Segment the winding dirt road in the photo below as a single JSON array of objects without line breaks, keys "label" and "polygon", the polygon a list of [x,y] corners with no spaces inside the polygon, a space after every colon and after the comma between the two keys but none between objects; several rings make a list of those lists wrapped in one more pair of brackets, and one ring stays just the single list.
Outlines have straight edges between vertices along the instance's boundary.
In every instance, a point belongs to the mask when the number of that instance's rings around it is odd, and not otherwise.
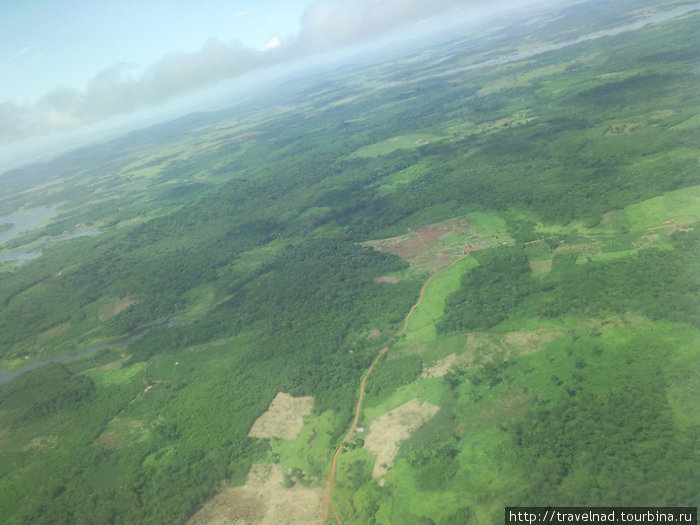
[{"label": "winding dirt road", "polygon": [[[330,500],[334,482],[337,465],[337,461],[343,446],[356,429],[361,412],[365,388],[366,381],[383,355],[387,353],[389,347],[386,346],[380,350],[369,368],[363,376],[360,384],[359,395],[355,410],[355,416],[349,429],[334,452],[332,459],[327,490],[323,502],[323,516],[321,521],[321,525],[325,524],[328,518]],[[405,333],[409,321],[416,308],[420,305],[423,299],[425,290],[434,277],[443,271],[451,267],[470,254],[472,252],[467,252],[444,268],[429,277],[420,289],[419,298],[409,311],[404,319],[403,326],[396,336],[399,337]],[[337,524],[343,525],[336,510],[334,513]]]}]

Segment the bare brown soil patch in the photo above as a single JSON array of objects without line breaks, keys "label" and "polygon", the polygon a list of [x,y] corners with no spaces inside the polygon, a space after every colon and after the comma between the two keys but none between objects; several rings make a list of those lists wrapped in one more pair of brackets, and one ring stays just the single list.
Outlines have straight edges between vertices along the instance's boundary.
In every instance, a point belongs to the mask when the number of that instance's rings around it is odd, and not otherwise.
[{"label": "bare brown soil patch", "polygon": [[100,321],[104,321],[119,314],[135,304],[135,301],[128,297],[126,297],[106,302],[100,308],[98,312],[98,318]]},{"label": "bare brown soil patch", "polygon": [[543,260],[529,261],[529,267],[533,273],[543,273],[550,272],[552,268],[552,259],[546,259],[548,260]]},{"label": "bare brown soil patch", "polygon": [[104,432],[93,442],[93,446],[101,448],[108,450],[114,450],[124,447],[120,443],[118,434],[112,433]]},{"label": "bare brown soil patch", "polygon": [[267,411],[255,421],[248,435],[252,437],[265,438],[294,439],[302,429],[305,420],[311,412],[313,405],[313,397],[309,396],[296,398],[288,394],[280,392],[272,401]]},{"label": "bare brown soil patch", "polygon": [[286,489],[283,485],[286,472],[283,467],[273,464],[258,464],[252,466],[245,485],[241,487],[228,488],[219,493],[189,520],[189,525],[230,525],[252,525],[303,524],[318,523],[321,517],[321,506],[322,490],[303,487],[298,484]]},{"label": "bare brown soil patch", "polygon": [[497,357],[506,358],[523,355],[537,351],[544,345],[564,336],[566,332],[562,329],[539,329],[530,331],[518,331],[503,333],[484,333],[474,332],[467,335],[466,345],[473,358],[472,364],[478,366],[486,364]]},{"label": "bare brown soil patch", "polygon": [[38,335],[38,340],[43,340],[60,335],[66,331],[69,327],[71,323],[70,322],[66,322],[55,326],[45,331]]},{"label": "bare brown soil patch", "polygon": [[454,365],[463,360],[463,356],[459,356],[455,353],[452,353],[436,362],[430,366],[424,366],[422,374],[422,378],[437,378],[445,376]]},{"label": "bare brown soil patch", "polygon": [[364,444],[365,448],[376,457],[373,469],[373,478],[384,474],[390,469],[399,450],[400,443],[411,436],[415,431],[429,420],[439,411],[439,407],[428,402],[422,402],[415,398],[372,421],[369,426],[369,431]]},{"label": "bare brown soil patch", "polygon": [[376,284],[377,283],[398,284],[401,280],[401,279],[391,276],[382,276],[378,277],[374,277],[373,280]]},{"label": "bare brown soil patch", "polygon": [[130,357],[129,355],[125,355],[119,359],[110,363],[108,363],[100,367],[101,371],[109,372],[117,369],[120,368],[123,363]]},{"label": "bare brown soil patch", "polygon": [[618,220],[625,215],[623,210],[611,210],[602,214],[600,223],[603,224],[609,223]]},{"label": "bare brown soil patch", "polygon": [[22,451],[37,451],[42,449],[51,448],[55,447],[58,441],[57,436],[40,436],[32,439],[28,444],[23,447]]},{"label": "bare brown soil patch", "polygon": [[588,243],[580,244],[562,245],[556,248],[553,252],[555,254],[568,251],[579,251],[581,257],[591,257],[603,253],[603,243],[599,240],[595,240]]},{"label": "bare brown soil patch", "polygon": [[643,235],[636,241],[632,243],[635,248],[647,248],[656,245],[660,241],[661,237],[659,233],[652,233],[647,235]]},{"label": "bare brown soil patch", "polygon": [[669,235],[677,231],[687,232],[692,230],[692,222],[677,223],[672,219],[664,221],[661,225],[653,227],[647,228],[647,231],[653,231],[664,230],[667,235]]},{"label": "bare brown soil patch", "polygon": [[532,331],[525,331],[509,332],[502,335],[502,339],[505,344],[520,349],[524,353],[529,353],[535,351],[545,344],[561,337],[564,333],[556,331],[536,330]]},{"label": "bare brown soil patch", "polygon": [[465,242],[464,246],[448,246],[443,241],[450,236],[470,231],[470,220],[466,218],[458,218],[422,228],[418,231],[411,231],[404,235],[360,243],[366,246],[370,246],[378,251],[392,253],[402,258],[425,268],[433,272],[440,270],[452,262],[457,257],[461,255],[463,249],[484,247],[484,240],[475,239],[470,243]]},{"label": "bare brown soil patch", "polygon": [[148,431],[141,420],[133,420],[125,419],[119,416],[115,416],[108,424],[104,432],[97,437],[93,443],[93,446],[111,450],[120,449],[127,445],[124,443],[133,442]]},{"label": "bare brown soil patch", "polygon": [[[450,355],[424,367],[424,373],[433,366],[437,366],[436,371],[448,365],[448,372],[450,367],[464,367],[481,366],[488,363],[496,358],[506,359],[510,357],[522,355],[536,351],[544,345],[566,335],[566,330],[562,328],[551,327],[528,331],[518,331],[498,333],[488,332],[469,332],[452,338],[463,341],[463,352],[454,352],[455,358]],[[422,343],[401,348],[399,356],[416,355],[420,356],[430,349],[431,345]]]},{"label": "bare brown soil patch", "polygon": [[[502,333],[478,332],[470,332],[463,335],[464,351],[451,354],[431,364],[424,366],[422,377],[441,377],[447,374],[451,368],[474,367],[482,366],[496,359],[507,359],[536,351],[544,345],[565,335],[565,329],[549,328],[530,331],[522,331]],[[412,347],[403,348],[401,355],[420,355],[425,352],[428,346],[424,344],[419,344]]]},{"label": "bare brown soil patch", "polygon": [[439,239],[436,231],[431,228],[424,228],[414,235],[402,240],[388,250],[398,256],[405,259],[409,259],[426,252],[429,251],[439,243]]},{"label": "bare brown soil patch", "polygon": [[376,329],[371,329],[367,337],[369,339],[374,339],[378,337],[381,333],[380,330],[375,328]]}]

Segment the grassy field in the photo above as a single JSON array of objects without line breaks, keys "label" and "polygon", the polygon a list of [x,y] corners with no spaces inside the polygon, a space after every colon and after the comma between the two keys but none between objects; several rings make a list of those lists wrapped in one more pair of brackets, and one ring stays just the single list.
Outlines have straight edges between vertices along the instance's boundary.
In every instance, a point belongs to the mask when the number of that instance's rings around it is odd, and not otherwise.
[{"label": "grassy field", "polygon": [[385,140],[362,148],[353,153],[351,157],[376,157],[389,154],[397,150],[408,150],[421,147],[437,141],[443,140],[444,138],[436,135],[426,134],[409,134],[390,138]]},{"label": "grassy field", "polygon": [[406,330],[402,338],[402,344],[409,345],[434,340],[437,334],[435,326],[444,311],[446,297],[459,288],[461,275],[477,264],[476,259],[466,257],[435,275],[425,289],[422,301],[412,314],[406,326]]}]

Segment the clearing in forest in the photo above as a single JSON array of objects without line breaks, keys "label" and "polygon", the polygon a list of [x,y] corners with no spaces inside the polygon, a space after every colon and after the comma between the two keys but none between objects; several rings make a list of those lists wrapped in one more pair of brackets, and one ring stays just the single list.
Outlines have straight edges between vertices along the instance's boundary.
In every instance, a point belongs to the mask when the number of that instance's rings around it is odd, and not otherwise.
[{"label": "clearing in forest", "polygon": [[[457,256],[461,255],[461,250],[472,247],[477,241],[466,234],[470,233],[470,218],[458,218],[441,223],[424,227],[418,231],[411,231],[404,235],[388,238],[364,242],[363,245],[370,246],[377,251],[393,253],[401,258],[433,272],[440,270],[451,263]],[[455,236],[461,237],[455,240]]]},{"label": "clearing in forest", "polygon": [[608,136],[622,134],[628,134],[637,128],[645,126],[646,124],[642,122],[631,122],[627,123],[620,123],[614,124],[606,131],[605,136]]},{"label": "clearing in forest", "polygon": [[415,398],[377,418],[370,423],[367,437],[363,446],[376,457],[372,475],[376,477],[384,475],[391,467],[399,449],[400,443],[411,436],[414,432],[429,420],[439,411],[439,407],[428,402],[422,402]]},{"label": "clearing in forest", "polygon": [[71,322],[64,322],[49,329],[39,334],[37,337],[38,340],[43,340],[57,336],[63,334],[70,326]]},{"label": "clearing in forest", "polygon": [[98,318],[100,321],[104,321],[119,314],[135,304],[135,301],[128,297],[126,297],[109,301],[103,304],[98,311]]},{"label": "clearing in forest", "polygon": [[672,191],[667,192],[659,196],[629,205],[624,208],[624,212],[629,222],[630,231],[643,231],[655,228],[659,230],[665,229],[669,234],[680,227],[687,228],[687,223],[691,223],[700,219],[700,184]]},{"label": "clearing in forest", "polygon": [[456,218],[437,224],[424,227],[417,232],[412,231],[407,234],[395,237],[370,241],[363,243],[372,247],[379,251],[389,252],[407,260],[412,260],[431,251],[435,247],[441,245],[442,240],[451,235],[465,232],[469,230],[470,222],[469,218]]},{"label": "clearing in forest", "polygon": [[482,366],[497,358],[507,359],[536,352],[546,344],[561,338],[566,334],[566,329],[559,327],[549,327],[526,331],[516,331],[500,333],[476,332],[470,332],[454,336],[442,337],[433,341],[411,345],[401,348],[401,355],[422,355],[424,362],[421,377],[426,379],[443,377],[453,368],[477,367]]},{"label": "clearing in forest", "polygon": [[533,274],[539,274],[546,273],[551,271],[552,267],[553,259],[546,259],[544,260],[529,260],[529,267]]},{"label": "clearing in forest", "polygon": [[311,412],[313,405],[313,397],[309,396],[295,398],[288,394],[280,392],[272,401],[267,411],[255,421],[248,435],[252,437],[265,438],[294,439],[302,429],[305,420]]},{"label": "clearing in forest", "polygon": [[398,278],[391,276],[381,276],[377,277],[374,277],[373,280],[376,283],[399,284],[398,283],[402,280]]},{"label": "clearing in forest", "polygon": [[439,360],[430,366],[424,366],[421,378],[437,378],[445,376],[449,371],[453,365],[457,364],[462,360],[463,356],[459,356],[455,353],[452,353],[447,356]]},{"label": "clearing in forest", "polygon": [[543,346],[564,336],[566,332],[562,329],[556,328],[541,329],[526,331],[517,331],[502,333],[472,332],[467,334],[465,344],[467,351],[462,360],[468,362],[470,366],[482,366],[497,358],[510,358],[529,354],[537,351]]},{"label": "clearing in forest", "polygon": [[115,416],[108,424],[104,431],[97,437],[93,443],[94,447],[110,450],[121,449],[132,443],[145,434],[149,430],[141,420],[136,420]]},{"label": "clearing in forest", "polygon": [[445,137],[429,134],[408,134],[390,138],[377,143],[362,147],[349,156],[350,158],[357,157],[362,157],[371,158],[388,154],[399,149],[413,149],[437,141],[444,140]]},{"label": "clearing in forest", "polygon": [[245,486],[225,489],[204,505],[189,521],[189,525],[215,524],[219,525],[230,524],[259,524],[263,525],[288,524],[302,524],[317,523],[321,516],[321,508],[322,490],[303,487],[299,483],[289,488],[284,487],[285,469],[279,465],[268,463],[252,465]]},{"label": "clearing in forest", "polygon": [[433,273],[441,270],[465,253],[495,246],[512,243],[512,239],[508,234],[505,221],[495,212],[475,212],[468,217],[461,217],[426,226],[417,231],[409,230],[407,234],[394,237],[368,241],[361,243],[378,251],[392,253],[407,261]]}]

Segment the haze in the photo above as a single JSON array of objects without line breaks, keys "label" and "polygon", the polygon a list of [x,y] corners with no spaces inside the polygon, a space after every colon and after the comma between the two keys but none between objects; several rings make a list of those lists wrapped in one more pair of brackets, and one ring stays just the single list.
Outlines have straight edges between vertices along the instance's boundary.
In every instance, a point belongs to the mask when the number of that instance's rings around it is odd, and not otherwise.
[{"label": "haze", "polygon": [[[114,5],[75,0],[66,3],[53,0],[40,4],[4,3],[0,8],[0,124],[0,172],[115,132],[204,107],[207,102],[215,103],[228,93],[228,101],[235,101],[235,89],[270,80],[270,74],[261,75],[263,69],[283,70],[280,66],[298,65],[301,58],[309,61],[358,43],[365,43],[390,34],[399,39],[457,19],[475,19],[514,8],[513,2],[489,3],[478,0],[441,0],[427,3],[420,0],[321,0],[316,2],[271,0],[229,2],[218,0],[203,5],[184,1],[143,3],[130,0]],[[214,97],[211,88],[229,79]]]}]

